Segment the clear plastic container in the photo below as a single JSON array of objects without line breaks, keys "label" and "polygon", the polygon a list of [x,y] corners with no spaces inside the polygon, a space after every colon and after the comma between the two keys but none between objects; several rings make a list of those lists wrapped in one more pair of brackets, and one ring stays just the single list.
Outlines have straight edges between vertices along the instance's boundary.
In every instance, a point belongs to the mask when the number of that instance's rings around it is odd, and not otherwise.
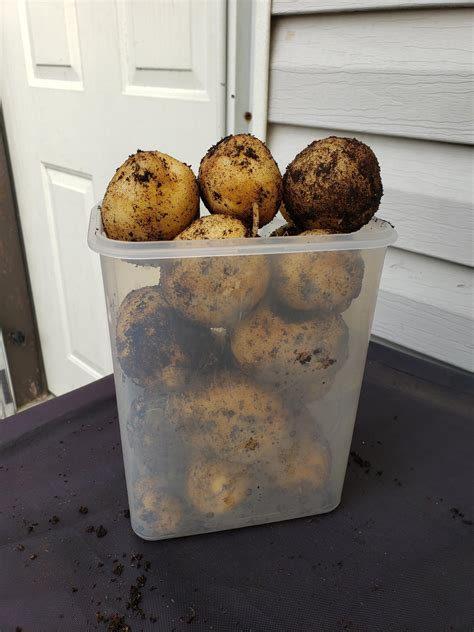
[{"label": "clear plastic container", "polygon": [[373,316],[386,249],[397,237],[389,223],[375,219],[357,233],[330,236],[268,237],[217,241],[121,242],[108,239],[103,232],[98,206],[91,211],[88,245],[101,256],[132,527],[141,538],[152,540],[247,526],[333,511],[340,501],[361,386]]}]

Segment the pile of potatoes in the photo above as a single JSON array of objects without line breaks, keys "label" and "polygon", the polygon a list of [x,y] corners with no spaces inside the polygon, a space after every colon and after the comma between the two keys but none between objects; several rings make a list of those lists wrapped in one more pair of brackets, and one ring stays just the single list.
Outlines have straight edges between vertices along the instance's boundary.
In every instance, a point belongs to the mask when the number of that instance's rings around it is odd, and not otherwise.
[{"label": "pile of potatoes", "polygon": [[[357,250],[267,255],[232,255],[229,241],[229,255],[160,260],[155,284],[131,291],[120,304],[116,326],[116,353],[125,380],[141,390],[130,411],[126,429],[136,471],[130,488],[136,527],[146,537],[155,538],[262,521],[262,516],[277,516],[281,508],[294,507],[294,515],[313,508],[315,495],[322,499],[331,470],[331,452],[306,406],[326,396],[348,355],[348,330],[342,315],[361,291],[365,264]],[[107,189],[101,208],[103,226],[108,238],[128,241],[222,239],[251,239],[281,211],[288,223],[273,235],[325,235],[356,230],[369,221],[378,208],[382,191],[378,162],[370,148],[356,140],[334,137],[314,142],[294,158],[283,178],[268,148],[252,135],[235,135],[219,141],[202,159],[197,180],[188,166],[163,153],[137,151],[116,172]],[[211,215],[199,217],[200,196]]]}]

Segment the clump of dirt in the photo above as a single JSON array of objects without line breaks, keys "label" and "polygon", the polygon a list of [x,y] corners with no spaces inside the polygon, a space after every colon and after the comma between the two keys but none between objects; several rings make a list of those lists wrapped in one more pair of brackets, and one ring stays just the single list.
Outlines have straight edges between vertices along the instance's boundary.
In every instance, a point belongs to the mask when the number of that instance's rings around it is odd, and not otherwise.
[{"label": "clump of dirt", "polygon": [[134,614],[139,616],[141,619],[145,619],[146,615],[140,605],[142,598],[142,594],[141,589],[145,586],[147,578],[143,574],[136,579],[136,584],[130,585],[129,600],[126,606],[128,610],[131,610]]},{"label": "clump of dirt", "polygon": [[118,613],[114,613],[110,615],[105,615],[100,612],[96,612],[96,619],[98,623],[102,623],[107,625],[107,632],[131,632],[132,628],[125,622],[125,617]]}]

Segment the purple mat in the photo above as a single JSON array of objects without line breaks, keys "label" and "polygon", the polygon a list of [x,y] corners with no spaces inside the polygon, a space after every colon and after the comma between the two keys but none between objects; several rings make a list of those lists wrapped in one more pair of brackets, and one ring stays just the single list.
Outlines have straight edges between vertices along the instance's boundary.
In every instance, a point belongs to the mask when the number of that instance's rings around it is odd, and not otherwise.
[{"label": "purple mat", "polygon": [[36,632],[107,630],[201,631],[308,632],[346,630],[364,632],[472,630],[474,622],[472,591],[472,521],[474,517],[472,490],[472,380],[465,374],[420,361],[376,345],[371,346],[342,503],[332,514],[245,529],[153,543],[142,541],[132,533],[126,513],[127,504],[113,385],[111,377],[0,422],[1,515],[0,520],[0,631]]}]

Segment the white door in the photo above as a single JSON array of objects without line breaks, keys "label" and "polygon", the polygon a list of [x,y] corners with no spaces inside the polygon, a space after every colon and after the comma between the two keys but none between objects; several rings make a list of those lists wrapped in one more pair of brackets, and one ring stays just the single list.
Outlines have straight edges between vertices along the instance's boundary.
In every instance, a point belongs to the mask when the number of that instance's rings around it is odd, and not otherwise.
[{"label": "white door", "polygon": [[225,2],[219,0],[84,1],[80,0],[6,0],[3,4],[3,84],[1,94],[26,252],[48,384],[53,394],[61,394],[107,374],[112,371],[99,260],[86,246],[86,231],[90,207],[100,199],[117,166],[136,149],[159,149],[197,167],[201,156],[225,131]]}]

